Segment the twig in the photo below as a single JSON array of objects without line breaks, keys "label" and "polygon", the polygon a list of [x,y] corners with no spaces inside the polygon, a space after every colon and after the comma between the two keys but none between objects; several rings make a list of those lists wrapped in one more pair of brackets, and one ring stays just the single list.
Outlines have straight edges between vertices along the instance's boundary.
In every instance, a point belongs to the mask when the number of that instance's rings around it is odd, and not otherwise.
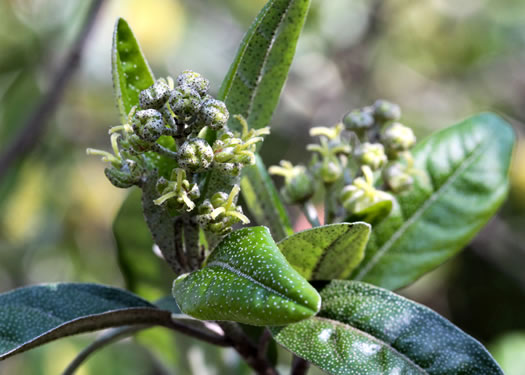
[{"label": "twig", "polygon": [[131,336],[140,331],[152,327],[149,325],[141,325],[137,326],[130,326],[113,329],[105,333],[79,353],[63,372],[62,375],[73,375],[75,372],[90,355],[106,346],[125,338]]},{"label": "twig", "polygon": [[334,194],[334,184],[325,184],[325,194],[324,217],[324,223],[325,225],[333,223],[336,215],[335,199]]},{"label": "twig", "polygon": [[307,201],[302,205],[302,209],[305,216],[308,221],[312,227],[319,227],[320,225],[316,209],[310,201]]},{"label": "twig", "polygon": [[278,375],[278,373],[271,363],[265,358],[260,358],[257,347],[242,330],[236,323],[224,321],[222,322],[217,322],[225,333],[227,339],[231,340],[232,345],[256,373],[260,375]]},{"label": "twig", "polygon": [[261,358],[266,358],[266,356],[270,342],[272,337],[270,332],[267,327],[265,328],[262,333],[259,340],[258,347],[258,357]]},{"label": "twig", "polygon": [[92,29],[96,18],[103,3],[103,0],[93,0],[87,14],[86,20],[83,27],[61,67],[56,74],[49,90],[35,110],[31,114],[14,141],[9,145],[7,149],[0,157],[0,181],[3,178],[12,164],[21,157],[31,151],[41,138],[50,117],[55,111],[61,99],[66,86],[79,64],[82,51],[88,36]]},{"label": "twig", "polygon": [[293,358],[291,370],[290,374],[293,375],[305,375],[307,372],[309,368],[309,363],[305,360],[301,358],[294,355]]}]

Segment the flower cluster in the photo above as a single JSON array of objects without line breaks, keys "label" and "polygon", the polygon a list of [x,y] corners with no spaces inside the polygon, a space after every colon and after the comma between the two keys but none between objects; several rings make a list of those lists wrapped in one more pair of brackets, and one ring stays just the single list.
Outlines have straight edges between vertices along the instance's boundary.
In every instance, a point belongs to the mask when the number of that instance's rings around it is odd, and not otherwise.
[{"label": "flower cluster", "polygon": [[[152,201],[157,205],[166,207],[173,216],[184,214],[194,216],[206,231],[222,235],[230,231],[233,224],[248,221],[241,208],[235,204],[239,190],[237,185],[231,191],[207,192],[204,197],[201,191],[211,171],[237,177],[244,166],[253,164],[255,160],[256,143],[263,141],[263,135],[269,134],[269,129],[249,130],[246,121],[240,116],[234,117],[244,127],[241,135],[230,131],[227,125],[230,117],[225,104],[209,95],[209,81],[197,73],[187,70],[176,78],[158,79],[152,86],[139,93],[139,105],[132,108],[128,116],[127,123],[113,127],[109,130],[113,153],[88,148],[88,154],[98,155],[111,164],[105,171],[106,176],[116,187],[127,188],[137,184],[140,188],[151,174],[157,176],[156,186],[158,194]],[[217,138],[212,142],[207,141],[206,133],[212,130]],[[158,166],[161,162],[170,166],[167,172],[161,173]]]},{"label": "flower cluster", "polygon": [[[341,122],[332,127],[315,127],[310,130],[310,136],[319,137],[319,143],[307,145],[307,149],[313,153],[312,159],[308,167],[300,165],[294,167],[289,161],[282,161],[280,166],[272,166],[269,170],[270,174],[281,175],[286,179],[281,193],[287,202],[301,204],[310,199],[321,185],[327,191],[333,193],[335,187],[341,205],[347,215],[359,215],[384,201],[393,200],[390,192],[397,193],[410,189],[414,181],[413,160],[410,151],[416,141],[413,131],[408,127],[400,123],[401,111],[399,106],[384,100],[378,100],[373,105],[351,111],[344,116]],[[380,189],[377,185],[382,185]]]}]

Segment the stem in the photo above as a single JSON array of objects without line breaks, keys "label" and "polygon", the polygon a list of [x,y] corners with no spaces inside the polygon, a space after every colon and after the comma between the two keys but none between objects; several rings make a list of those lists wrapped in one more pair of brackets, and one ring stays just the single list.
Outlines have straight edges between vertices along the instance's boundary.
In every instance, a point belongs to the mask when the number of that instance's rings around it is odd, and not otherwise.
[{"label": "stem", "polygon": [[133,335],[138,332],[152,326],[147,325],[140,325],[138,326],[132,326],[113,329],[105,333],[79,353],[63,372],[62,375],[73,375],[77,369],[81,366],[88,357],[100,349],[115,342]]},{"label": "stem", "polygon": [[333,196],[335,184],[325,184],[325,194],[324,217],[324,223],[325,225],[333,223],[335,219],[336,213],[336,209],[335,200]]},{"label": "stem", "polygon": [[189,217],[188,215],[184,215],[183,224],[184,222],[184,238],[186,253],[190,269],[193,270],[199,269],[201,262],[201,248],[199,242],[199,227],[194,217]]},{"label": "stem", "polygon": [[86,41],[95,23],[96,18],[103,3],[103,0],[93,0],[87,14],[85,22],[76,40],[74,41],[68,54],[62,65],[56,73],[51,84],[49,91],[44,95],[42,100],[29,117],[14,140],[0,157],[0,180],[4,177],[11,165],[19,159],[28,154],[42,137],[49,119],[56,109],[61,99],[68,82],[72,76],[79,64]]},{"label": "stem", "polygon": [[259,356],[259,351],[257,347],[236,323],[225,321],[217,322],[224,331],[227,339],[231,340],[232,345],[256,373],[260,375],[278,375],[278,373],[271,363],[263,356]]},{"label": "stem", "polygon": [[310,201],[308,201],[303,204],[302,209],[305,216],[308,221],[311,225],[313,227],[317,227],[321,226],[320,222],[319,221],[316,208],[313,205]]},{"label": "stem", "polygon": [[295,355],[293,357],[291,370],[290,374],[293,375],[303,375],[307,373],[310,365],[307,361]]}]

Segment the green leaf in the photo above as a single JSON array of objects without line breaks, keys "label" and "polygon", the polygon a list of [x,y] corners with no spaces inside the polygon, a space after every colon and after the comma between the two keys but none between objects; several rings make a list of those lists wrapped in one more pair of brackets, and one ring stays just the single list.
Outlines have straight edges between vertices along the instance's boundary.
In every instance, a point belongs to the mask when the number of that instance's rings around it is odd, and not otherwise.
[{"label": "green leaf", "polygon": [[0,294],[0,360],[54,340],[70,335],[113,327],[138,324],[157,324],[164,325],[171,321],[171,312],[159,309],[148,302],[126,291],[120,289],[93,284],[47,284],[21,288],[10,292]]},{"label": "green leaf", "polygon": [[113,223],[113,232],[116,240],[118,259],[126,284],[127,289],[149,300],[155,300],[166,294],[167,287],[171,284],[173,277],[173,272],[167,265],[165,261],[153,253],[153,240],[144,218],[141,201],[141,189],[132,189],[122,205]]},{"label": "green leaf", "polygon": [[501,118],[492,114],[482,114],[468,118],[459,124],[434,134],[416,146],[414,151],[415,167],[425,174],[425,178],[419,177],[411,191],[397,196],[399,205],[394,205],[391,215],[374,227],[364,259],[352,278],[390,289],[395,289],[406,286],[459,252],[487,222],[504,200],[509,186],[508,172],[514,141],[514,134],[510,126]]},{"label": "green leaf", "polygon": [[174,281],[173,292],[181,311],[196,318],[206,320],[229,320],[254,325],[273,325],[286,324],[308,318],[318,311],[320,304],[319,294],[303,277],[288,264],[276,245],[266,227],[252,227],[241,229],[230,234],[221,242],[207,260],[206,266],[202,269],[189,274],[182,275]]},{"label": "green leaf", "polygon": [[278,240],[293,234],[293,232],[288,215],[280,199],[277,191],[268,173],[260,156],[256,154],[256,164],[242,169],[241,189],[245,203],[258,224],[268,226],[274,239]]},{"label": "green leaf", "polygon": [[273,327],[272,332],[279,343],[297,355],[311,362],[331,374],[428,374],[433,375],[478,374],[490,375],[503,373],[486,349],[477,341],[428,308],[408,300],[389,291],[361,282],[336,280],[330,283],[321,293],[323,304],[318,316],[286,327]]},{"label": "green leaf", "polygon": [[130,27],[124,19],[120,18],[116,22],[113,36],[112,57],[112,72],[116,101],[120,112],[121,122],[124,124],[128,122],[128,115],[132,107],[139,104],[138,96],[141,91],[151,86],[154,82],[154,76]]},{"label": "green leaf", "polygon": [[[295,53],[297,41],[304,24],[310,3],[310,0],[270,0],[260,12],[245,35],[229,71],[224,80],[218,95],[219,99],[225,102],[230,113],[243,115],[251,128],[260,128],[268,125],[277,103]],[[240,130],[239,123],[231,116],[228,125],[231,129]]]},{"label": "green leaf", "polygon": [[327,225],[303,231],[286,238],[278,243],[278,247],[291,265],[304,277],[308,280],[322,280],[343,279],[349,276],[352,270],[356,268],[363,258],[365,249],[370,233],[370,225],[366,223],[344,223]]}]

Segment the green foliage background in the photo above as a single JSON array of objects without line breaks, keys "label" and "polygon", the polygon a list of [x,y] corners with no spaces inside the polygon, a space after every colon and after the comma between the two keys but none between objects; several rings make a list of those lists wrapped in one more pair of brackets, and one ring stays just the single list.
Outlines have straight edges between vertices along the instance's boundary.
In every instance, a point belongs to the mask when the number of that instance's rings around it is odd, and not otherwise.
[{"label": "green foliage background", "polygon": [[[525,364],[516,347],[525,341],[525,253],[523,227],[525,223],[525,2],[517,0],[426,1],[314,0],[280,104],[272,120],[272,132],[261,151],[267,166],[286,158],[295,163],[304,159],[309,127],[334,124],[346,110],[371,103],[377,96],[395,101],[404,109],[403,121],[416,128],[419,137],[454,123],[476,112],[488,110],[504,113],[517,130],[520,140],[514,159],[510,199],[498,215],[463,254],[401,292],[427,305],[488,345],[507,373],[519,375]],[[86,146],[108,149],[106,130],[120,121],[113,101],[110,68],[110,51],[113,22],[119,15],[129,20],[157,76],[174,75],[189,67],[211,79],[213,93],[217,93],[242,35],[265,1],[157,0],[153,2],[112,0],[105,3],[84,52],[80,67],[69,84],[63,100],[34,151],[19,159],[0,182],[0,293],[27,284],[57,281],[96,282],[124,287],[116,255],[111,223],[127,192],[113,188],[105,178],[100,160],[84,155]],[[0,2],[0,150],[4,150],[19,131],[49,85],[82,24],[89,1],[31,1],[13,0]],[[153,356],[146,348],[154,335],[146,335],[141,344],[129,340],[93,357],[78,374],[120,373],[139,374],[169,374],[172,365],[182,374],[248,373],[233,351],[218,349],[184,337],[157,334],[167,347],[174,345],[180,349]],[[0,363],[0,373],[19,374],[58,374],[93,335],[62,340]],[[292,211],[296,228],[305,228],[304,220]]]}]

